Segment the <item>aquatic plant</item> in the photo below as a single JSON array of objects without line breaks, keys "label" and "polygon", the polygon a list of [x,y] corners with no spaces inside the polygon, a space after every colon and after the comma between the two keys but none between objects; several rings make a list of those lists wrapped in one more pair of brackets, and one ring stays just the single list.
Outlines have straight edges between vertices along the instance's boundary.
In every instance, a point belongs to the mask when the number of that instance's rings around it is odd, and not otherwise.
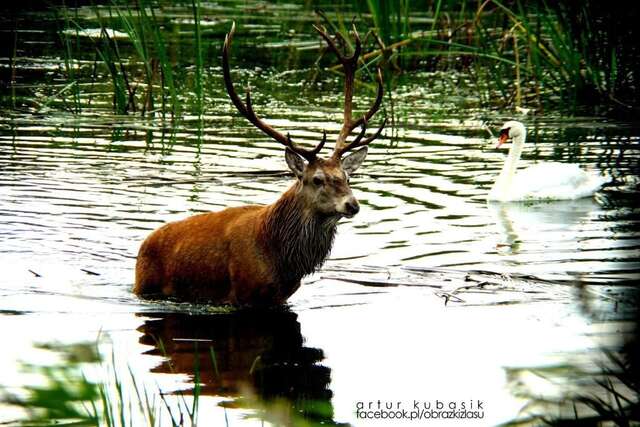
[{"label": "aquatic plant", "polygon": [[[180,65],[171,59],[165,35],[167,25],[159,18],[157,13],[161,8],[160,3],[150,0],[139,0],[134,3],[115,1],[103,6],[95,5],[91,7],[93,17],[84,16],[82,21],[77,16],[73,19],[68,18],[70,11],[65,7],[60,8],[66,18],[59,32],[65,51],[65,64],[71,63],[78,54],[70,49],[69,34],[78,34],[89,35],[88,39],[100,63],[94,65],[93,83],[101,78],[95,71],[103,68],[110,77],[114,112],[121,114],[139,112],[143,115],[150,113],[160,112],[163,116],[168,113],[173,118],[179,117],[182,111],[179,93],[194,93],[196,110],[201,116],[203,108],[203,86],[204,75],[203,46],[200,28],[200,6],[198,1],[192,1],[192,10],[194,19],[193,36],[195,76],[192,81],[184,79],[180,86],[176,82],[176,70]],[[77,89],[80,85],[82,77],[77,75],[70,65],[65,65],[68,81]],[[90,28],[96,23],[100,26],[97,31]]]},{"label": "aquatic plant", "polygon": [[[200,392],[198,377],[199,367],[194,367],[195,377],[189,400],[181,390],[173,394],[179,399],[172,405],[168,400],[170,395],[165,395],[159,390],[154,390],[141,382],[130,367],[122,370],[113,353],[110,360],[105,360],[94,344],[84,343],[69,345],[39,345],[40,349],[52,351],[63,357],[59,363],[47,366],[23,364],[23,371],[41,378],[43,384],[25,386],[21,392],[16,393],[0,388],[0,402],[23,409],[26,416],[12,422],[11,425],[24,426],[37,426],[64,425],[122,427],[134,425],[146,425],[150,427],[169,425],[175,426],[196,425]],[[97,379],[90,379],[87,373],[92,373]]]},{"label": "aquatic plant", "polygon": [[196,111],[200,119],[203,112],[203,68],[202,43],[200,25],[201,16],[200,15],[200,0],[191,0],[194,23],[195,60],[195,84],[196,106]]},{"label": "aquatic plant", "polygon": [[[100,36],[96,44],[96,51],[106,67],[112,80],[113,96],[113,108],[116,113],[121,114],[125,114],[132,110],[134,112],[136,107],[135,100],[135,91],[129,83],[128,72],[121,57],[117,39],[112,31],[105,23],[98,8],[95,8],[96,15],[100,24]],[[109,8],[109,15],[111,15],[111,9]]]},{"label": "aquatic plant", "polygon": [[[64,93],[67,89],[71,89],[73,94],[73,103],[72,110],[77,114],[81,112],[80,91],[79,86],[75,76],[75,72],[73,64],[73,58],[72,41],[68,32],[60,31],[58,33],[64,48],[64,63],[65,71],[70,82],[58,95]],[[62,8],[63,11],[65,27],[69,29],[70,25],[71,19],[66,8]],[[75,34],[76,48],[78,45],[78,34],[76,30]],[[15,58],[15,45],[14,47],[13,55]]]},{"label": "aquatic plant", "polygon": [[[636,425],[640,420],[640,386],[634,361],[629,360],[625,354],[619,354],[605,350],[605,355],[608,360],[607,365],[602,367],[601,373],[595,374],[577,366],[562,365],[534,368],[517,368],[507,369],[507,374],[515,395],[528,400],[519,417],[502,425],[507,426],[559,425],[612,425],[623,426]],[[530,376],[554,384],[563,384],[566,391],[558,396],[546,396],[536,393],[528,388],[525,378]]]},{"label": "aquatic plant", "polygon": [[458,1],[437,0],[426,5],[416,1],[386,2],[375,0],[353,0],[354,7],[360,12],[361,19],[372,21],[386,46],[387,55],[400,60],[391,62],[396,69],[456,70],[471,73],[477,83],[477,90],[486,102],[493,100],[493,105],[542,108],[546,104],[568,104],[574,111],[585,106],[601,106],[618,111],[637,112],[638,87],[637,83],[640,55],[633,42],[637,12],[628,10],[621,4],[612,6],[593,1],[581,2],[526,2],[506,0]]},{"label": "aquatic plant", "polygon": [[[113,348],[110,358],[105,358],[95,343],[80,343],[68,345],[44,344],[36,347],[59,356],[59,361],[46,366],[23,363],[21,369],[32,377],[40,378],[40,383],[23,386],[18,392],[0,386],[0,403],[22,409],[25,415],[10,422],[9,425],[30,427],[60,425],[121,427],[132,426],[146,426],[150,427],[169,426],[198,426],[203,387],[210,387],[205,378],[222,378],[218,368],[217,355],[212,346],[201,351],[196,340],[191,347],[181,347],[179,352],[194,364],[190,368],[192,388],[167,393],[142,381],[138,373],[117,360]],[[248,384],[238,384],[241,393],[233,400],[235,407],[250,409],[254,416],[281,425],[312,426],[337,425],[332,421],[333,409],[329,399],[296,391],[297,400],[289,400],[290,396],[274,393],[282,380],[283,371],[280,365],[258,355],[246,375],[255,379],[255,389]],[[169,361],[162,364],[167,373],[177,375],[169,354],[176,348],[166,348],[160,338],[154,337],[155,354],[161,355]],[[297,382],[313,381],[305,376],[310,374],[303,368],[295,368],[298,375]],[[223,395],[228,396],[228,390],[220,385]],[[225,425],[229,425],[224,406]],[[227,376],[220,384],[229,382]]]},{"label": "aquatic plant", "polygon": [[[637,11],[616,4],[603,6],[600,2],[523,2],[516,0],[455,1],[441,0],[426,3],[413,0],[390,2],[379,0],[354,0],[337,4],[324,1],[294,5],[304,18],[292,21],[278,7],[250,9],[251,13],[237,13],[246,7],[232,2],[222,8],[194,0],[180,4],[180,18],[161,0],[139,0],[132,2],[113,0],[105,5],[79,8],[57,7],[61,57],[61,71],[67,81],[63,88],[57,87],[44,102],[48,104],[61,101],[67,109],[77,113],[96,95],[85,88],[103,84],[106,77],[113,96],[113,109],[118,113],[163,114],[179,119],[186,107],[202,118],[211,78],[206,72],[208,46],[214,41],[220,42],[229,21],[235,19],[249,23],[258,22],[268,13],[278,14],[278,21],[267,30],[278,33],[278,49],[255,49],[252,60],[263,66],[303,67],[313,59],[311,44],[297,33],[312,31],[306,21],[313,20],[313,7],[324,8],[333,31],[348,32],[355,15],[358,28],[376,27],[368,42],[376,48],[362,59],[365,72],[380,63],[396,73],[384,73],[388,90],[403,71],[455,71],[471,79],[475,93],[484,104],[496,108],[543,108],[562,106],[563,111],[577,111],[587,107],[598,111],[637,112],[640,87],[637,83],[640,66],[640,54],[634,42]],[[88,52],[94,51],[97,59],[92,77],[83,72],[77,59]],[[286,43],[286,34],[298,37],[303,43]],[[100,30],[88,39],[85,32],[94,30],[97,22]]]}]

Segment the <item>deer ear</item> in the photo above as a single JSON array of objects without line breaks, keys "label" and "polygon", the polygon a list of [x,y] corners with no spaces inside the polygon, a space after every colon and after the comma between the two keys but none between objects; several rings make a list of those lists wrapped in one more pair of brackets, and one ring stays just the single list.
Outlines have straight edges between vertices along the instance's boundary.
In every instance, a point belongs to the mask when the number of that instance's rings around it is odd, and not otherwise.
[{"label": "deer ear", "polygon": [[285,154],[285,158],[288,165],[290,169],[298,178],[302,178],[305,166],[303,158],[288,148],[286,148]]},{"label": "deer ear", "polygon": [[368,148],[366,146],[350,154],[346,157],[341,160],[342,167],[345,172],[350,175],[358,169],[364,160],[368,152]]}]

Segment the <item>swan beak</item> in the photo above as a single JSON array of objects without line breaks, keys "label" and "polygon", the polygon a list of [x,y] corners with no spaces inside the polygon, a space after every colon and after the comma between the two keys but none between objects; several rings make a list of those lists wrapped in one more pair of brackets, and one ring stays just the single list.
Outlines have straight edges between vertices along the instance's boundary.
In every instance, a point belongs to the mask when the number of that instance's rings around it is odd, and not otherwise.
[{"label": "swan beak", "polygon": [[498,148],[504,143],[508,140],[509,137],[507,133],[501,133],[499,136],[497,146],[496,144],[496,148]]}]

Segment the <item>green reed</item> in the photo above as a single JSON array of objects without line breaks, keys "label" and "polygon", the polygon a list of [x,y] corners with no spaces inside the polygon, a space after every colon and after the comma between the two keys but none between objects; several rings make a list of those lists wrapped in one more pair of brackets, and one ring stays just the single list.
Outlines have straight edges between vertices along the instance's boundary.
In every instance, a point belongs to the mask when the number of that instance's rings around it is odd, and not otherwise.
[{"label": "green reed", "polygon": [[[178,95],[179,91],[189,88],[177,87],[174,69],[176,65],[171,62],[166,40],[163,34],[164,26],[157,16],[156,12],[160,7],[159,3],[147,0],[137,0],[135,6],[125,2],[118,3],[115,8],[119,15],[115,25],[124,29],[137,54],[137,58],[143,65],[143,76],[146,87],[141,110],[143,114],[154,110],[154,101],[153,88],[157,80],[160,91],[161,111],[163,115],[168,111],[174,119],[181,113],[180,100]],[[200,1],[192,0],[192,9],[194,20],[193,38],[195,49],[193,61],[195,65],[195,77],[193,83],[193,90],[195,94],[197,114],[201,117],[203,110],[203,47],[200,26]]]},{"label": "green reed", "polygon": [[[23,369],[26,373],[38,375],[44,381],[42,385],[34,386],[25,386],[20,394],[15,394],[0,387],[0,403],[22,408],[26,412],[26,417],[13,421],[11,425],[32,427],[58,425],[123,427],[144,425],[151,427],[170,425],[175,427],[184,426],[187,419],[192,426],[197,425],[198,406],[200,397],[199,366],[194,367],[195,376],[191,403],[188,402],[182,392],[177,392],[178,401],[171,406],[167,396],[159,390],[154,390],[144,385],[129,366],[124,374],[118,370],[114,351],[109,361],[103,358],[95,345],[82,343],[68,346],[41,346],[46,350],[52,350],[62,356],[61,362],[50,366],[37,366],[23,363]],[[97,367],[102,380],[89,380],[84,372],[88,364]],[[163,414],[170,416],[168,421],[163,418]]]},{"label": "green reed", "polygon": [[[202,115],[204,100],[203,82],[204,76],[203,46],[200,25],[200,3],[195,0],[191,1],[195,24],[193,28],[195,77],[192,82],[176,83],[176,69],[179,65],[173,62],[165,34],[166,25],[157,14],[161,7],[159,2],[151,0],[138,0],[134,3],[115,0],[105,6],[93,6],[92,10],[99,28],[99,37],[89,37],[89,41],[93,46],[99,63],[94,68],[92,79],[93,84],[101,79],[97,70],[105,70],[110,79],[113,101],[113,111],[119,114],[141,113],[142,115],[160,113],[163,117],[168,113],[173,118],[178,118],[182,112],[180,93],[194,93],[198,114]],[[64,28],[59,31],[65,50],[65,68],[69,82],[75,82],[74,89],[79,100],[81,76],[75,74],[72,65],[75,53],[71,48],[70,33],[76,33],[95,26],[90,18],[88,22],[81,22],[77,19],[63,19]],[[69,11],[66,7],[62,7],[65,18],[68,18]]]},{"label": "green reed", "polygon": [[[360,29],[375,28],[376,38],[368,39],[376,52],[363,57],[366,65],[383,64],[391,70],[384,75],[388,80],[404,71],[422,70],[435,71],[455,71],[469,76],[476,85],[476,93],[488,105],[499,108],[523,107],[540,109],[549,104],[577,110],[586,105],[602,105],[636,111],[639,97],[636,81],[640,63],[631,37],[622,34],[632,24],[625,24],[618,30],[613,17],[606,16],[598,2],[588,0],[574,9],[556,2],[508,0],[463,1],[441,0],[426,3],[416,0],[385,1],[381,0],[352,0],[339,6],[329,5],[333,31],[348,32],[353,14],[360,16],[356,23]],[[187,1],[181,5],[190,10],[194,23],[189,28],[191,43],[183,44],[180,40],[184,29],[166,20],[161,8],[166,3],[156,0],[114,1],[107,7],[94,7],[101,32],[100,39],[93,41],[102,69],[106,70],[112,86],[115,112],[124,114],[136,112],[170,114],[172,118],[180,117],[186,100],[201,119],[204,107],[205,54],[209,37],[221,37],[222,26],[214,29],[201,27],[202,7],[199,0]],[[64,89],[64,94],[73,92],[74,111],[79,111],[82,79],[74,69],[74,57],[78,52],[70,31],[63,31],[61,37],[65,60],[65,72],[70,83],[78,83]],[[65,11],[63,25],[77,32],[83,27]],[[175,62],[187,45],[190,58]],[[126,33],[126,38],[111,37],[114,29]],[[167,38],[166,31],[173,28],[178,41]],[[193,69],[193,78],[186,78],[178,73]],[[311,6],[304,13],[312,14]],[[301,55],[292,49],[292,56]],[[251,21],[251,15],[241,18]]]},{"label": "green reed", "polygon": [[142,62],[143,70],[143,77],[146,88],[145,93],[142,98],[141,109],[142,115],[147,111],[152,111],[154,106],[153,97],[153,88],[155,71],[153,65],[153,59],[151,55],[151,51],[147,37],[148,19],[144,13],[144,8],[138,1],[138,7],[134,10],[130,7],[124,7],[114,6],[119,26],[123,28],[128,35],[129,39],[137,54],[137,59]]},{"label": "green reed", "polygon": [[[600,367],[601,371],[596,375],[579,367],[570,365],[562,365],[531,368],[507,368],[507,377],[515,384],[514,395],[528,401],[518,418],[501,425],[507,427],[545,425],[560,426],[558,425],[591,426],[611,425],[620,426],[636,426],[640,421],[640,385],[634,360],[629,360],[630,354],[602,350],[607,362]],[[523,375],[536,377],[541,381],[557,385],[562,383],[568,389],[558,396],[543,396],[538,392],[530,391],[526,385],[516,384]]]},{"label": "green reed", "polygon": [[[121,114],[126,114],[131,111],[135,111],[135,91],[129,83],[128,72],[121,56],[117,39],[111,29],[103,18],[98,8],[94,8],[100,27],[100,37],[96,44],[96,52],[106,67],[111,78],[113,91],[113,108],[116,113]],[[114,18],[110,6],[108,10],[110,20]]]},{"label": "green reed", "polygon": [[143,18],[150,26],[156,53],[161,69],[161,78],[163,90],[162,103],[162,111],[163,115],[167,111],[166,96],[167,90],[170,101],[170,110],[172,117],[178,116],[180,112],[180,104],[178,99],[176,86],[174,82],[174,76],[173,67],[169,60],[165,39],[162,33],[162,28],[156,16],[154,7],[149,8],[151,15],[147,15],[146,8],[139,6]]},{"label": "green reed", "polygon": [[377,28],[382,39],[387,44],[392,43],[401,39],[407,35],[409,31],[410,15],[410,1],[406,0],[392,1],[392,2],[381,0],[367,0],[367,5],[375,26]]},{"label": "green reed", "polygon": [[[544,0],[529,3],[516,0],[456,1],[438,0],[428,4],[416,1],[386,2],[375,0],[367,0],[365,9],[361,0],[354,0],[352,5],[360,11],[362,20],[372,22],[394,57],[401,58],[392,66],[406,70],[419,69],[457,71],[471,74],[478,85],[477,89],[480,96],[497,101],[494,106],[539,107],[546,103],[568,105],[574,110],[586,105],[607,105],[637,112],[638,105],[635,81],[640,63],[640,56],[634,48],[635,23],[626,15],[637,16],[636,12],[620,10],[619,6],[606,6],[594,1],[588,1],[572,6],[560,2],[548,3]],[[416,25],[413,21],[420,15],[430,17],[431,24]],[[615,21],[621,21],[623,29]]]},{"label": "green reed", "polygon": [[194,23],[195,60],[195,83],[196,105],[196,110],[199,118],[202,119],[203,109],[203,84],[202,80],[203,76],[203,68],[202,45],[200,25],[201,18],[200,13],[200,0],[191,0]]},{"label": "green reed", "polygon": [[145,90],[142,97],[140,110],[143,115],[155,111],[154,96],[154,86],[159,86],[161,107],[160,112],[164,115],[168,112],[174,117],[178,116],[181,110],[174,75],[174,65],[170,62],[165,38],[163,34],[163,26],[156,16],[157,4],[146,0],[137,0],[135,6],[125,3],[114,5],[118,18],[115,25],[124,29],[137,55],[136,59],[143,64],[142,68]]},{"label": "green reed", "polygon": [[[59,35],[64,49],[64,67],[69,83],[64,90],[71,89],[73,94],[73,100],[72,111],[78,115],[81,111],[80,90],[76,76],[74,65],[74,59],[72,41],[68,31],[59,31]],[[66,30],[70,30],[73,26],[71,24],[72,20],[69,16],[67,9],[64,6],[64,1],[63,6],[64,25]],[[75,40],[76,49],[78,45],[78,29],[74,27],[73,31],[76,36]]]}]

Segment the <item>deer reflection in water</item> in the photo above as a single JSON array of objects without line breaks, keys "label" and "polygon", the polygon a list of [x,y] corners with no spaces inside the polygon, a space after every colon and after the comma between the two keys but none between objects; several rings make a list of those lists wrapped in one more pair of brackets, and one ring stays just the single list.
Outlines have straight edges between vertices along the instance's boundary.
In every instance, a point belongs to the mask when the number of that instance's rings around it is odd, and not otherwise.
[{"label": "deer reflection in water", "polygon": [[[200,394],[231,398],[223,406],[239,406],[274,402],[283,399],[289,402],[289,413],[332,424],[333,410],[331,403],[332,391],[328,388],[330,380],[330,369],[320,364],[324,357],[322,349],[305,347],[296,314],[283,309],[265,311],[247,310],[221,314],[201,314],[173,313],[145,314],[150,317],[138,330],[142,333],[140,343],[153,346],[146,354],[163,356],[167,359],[151,371],[159,373],[187,374],[193,379],[197,368],[201,387]],[[262,402],[252,402],[243,395],[247,390]],[[214,349],[215,366],[209,349]]]}]

